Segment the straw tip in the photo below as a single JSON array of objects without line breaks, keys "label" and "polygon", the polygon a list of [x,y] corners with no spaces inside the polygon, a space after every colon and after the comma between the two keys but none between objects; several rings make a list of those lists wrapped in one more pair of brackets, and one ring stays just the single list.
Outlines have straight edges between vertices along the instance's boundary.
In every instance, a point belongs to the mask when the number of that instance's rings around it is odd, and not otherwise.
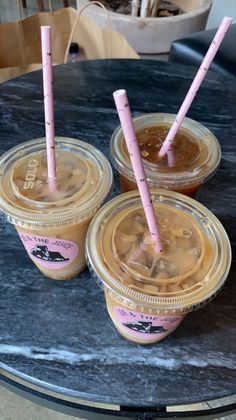
[{"label": "straw tip", "polygon": [[126,94],[126,90],[124,89],[118,89],[120,90],[115,90],[117,91],[113,92],[113,96],[115,97],[124,96],[122,95]]},{"label": "straw tip", "polygon": [[51,26],[46,25],[42,25],[41,27],[41,31],[44,31],[51,30]]},{"label": "straw tip", "polygon": [[222,21],[222,25],[226,25],[224,26],[228,29],[231,25],[233,20],[231,17],[227,16],[225,16]]}]

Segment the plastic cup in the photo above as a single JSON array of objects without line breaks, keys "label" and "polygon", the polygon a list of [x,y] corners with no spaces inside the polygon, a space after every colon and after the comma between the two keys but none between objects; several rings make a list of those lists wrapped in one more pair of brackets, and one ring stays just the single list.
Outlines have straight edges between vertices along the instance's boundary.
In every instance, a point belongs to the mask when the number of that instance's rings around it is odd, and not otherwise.
[{"label": "plastic cup", "polygon": [[0,209],[10,223],[14,224],[19,235],[27,251],[29,256],[43,274],[48,277],[59,280],[72,279],[86,267],[84,246],[87,229],[92,218],[104,202],[110,192],[113,181],[112,171],[109,162],[101,152],[91,145],[76,139],[57,137],[55,146],[56,150],[57,174],[55,191],[52,191],[48,183],[46,150],[45,139],[36,139],[21,144],[7,151],[0,159]]},{"label": "plastic cup", "polygon": [[[133,120],[143,160],[148,183],[151,188],[161,188],[182,193],[189,196],[194,197],[201,184],[213,176],[219,165],[221,157],[221,149],[218,141],[211,131],[199,123],[189,118],[185,118],[178,132],[173,145],[173,152],[175,160],[175,165],[169,168],[168,164],[167,157],[160,161],[158,153],[163,142],[176,116],[172,114],[161,113],[157,114],[148,114],[134,118]],[[125,192],[137,189],[137,186],[127,150],[121,126],[119,126],[113,133],[110,147],[113,166],[118,170],[120,177],[121,192]]]},{"label": "plastic cup", "polygon": [[86,251],[88,267],[96,280],[103,288],[108,312],[114,324],[121,335],[127,339],[140,344],[150,344],[161,340],[174,331],[183,320],[187,313],[201,307],[213,299],[223,286],[229,272],[231,261],[231,250],[228,237],[223,227],[219,221],[211,212],[198,202],[184,195],[169,191],[153,189],[151,192],[154,205],[159,218],[159,225],[164,246],[164,251],[159,254],[155,253],[147,226],[138,190],[122,194],[104,205],[98,212],[93,219],[88,230],[86,242]]}]

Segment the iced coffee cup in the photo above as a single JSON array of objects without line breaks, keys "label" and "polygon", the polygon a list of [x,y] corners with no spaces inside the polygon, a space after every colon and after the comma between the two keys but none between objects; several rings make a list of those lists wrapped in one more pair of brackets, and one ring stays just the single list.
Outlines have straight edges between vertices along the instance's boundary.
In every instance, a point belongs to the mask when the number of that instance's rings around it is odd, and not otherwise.
[{"label": "iced coffee cup", "polygon": [[[214,175],[219,165],[221,157],[221,151],[219,143],[214,134],[201,124],[189,118],[185,118],[174,140],[173,147],[173,152],[175,163],[173,167],[169,167],[167,157],[160,160],[159,155],[159,151],[176,116],[171,114],[160,113],[158,114],[149,114],[137,117],[133,119],[135,129],[144,165],[148,183],[150,188],[161,188],[176,191],[192,197],[194,197],[199,187],[210,178]],[[111,139],[111,155],[113,164],[120,174],[120,184],[122,192],[126,192],[137,188],[125,141],[120,125],[114,132]]]},{"label": "iced coffee cup", "polygon": [[150,344],[161,340],[174,331],[180,324],[188,313],[201,307],[213,299],[223,286],[229,272],[231,260],[231,250],[229,240],[223,227],[217,218],[207,209],[203,205],[188,197],[171,191],[159,190],[151,190],[155,211],[158,215],[159,226],[163,245],[163,252],[155,253],[138,191],[121,194],[103,206],[94,217],[89,227],[86,242],[86,251],[88,266],[97,282],[103,287],[108,312],[114,324],[121,335],[127,339],[139,344]]},{"label": "iced coffee cup", "polygon": [[59,280],[72,279],[86,267],[84,248],[86,232],[91,219],[107,198],[112,186],[113,179],[111,167],[105,156],[92,145],[76,139],[57,137],[55,142],[57,167],[56,174],[56,184],[54,189],[50,188],[48,181],[45,139],[37,139],[23,143],[7,151],[0,159],[0,208],[7,220],[15,226],[29,256],[43,274],[48,277]]}]

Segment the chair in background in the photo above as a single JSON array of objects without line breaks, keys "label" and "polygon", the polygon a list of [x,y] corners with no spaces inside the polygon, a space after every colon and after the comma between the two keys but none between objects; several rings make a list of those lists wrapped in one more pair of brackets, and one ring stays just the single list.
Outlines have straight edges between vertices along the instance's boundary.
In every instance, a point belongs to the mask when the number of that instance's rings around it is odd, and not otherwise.
[{"label": "chair in background", "polygon": [[[37,0],[38,8],[39,11],[42,12],[44,11],[44,4],[43,0]],[[64,7],[69,7],[69,1],[67,0],[63,0],[63,3]],[[27,6],[26,0],[21,0],[22,6],[22,7],[26,8]]]},{"label": "chair in background", "polygon": [[[169,61],[195,66],[199,67],[216,32],[215,28],[210,30],[202,31],[184,38],[179,39],[172,42],[169,57]],[[214,59],[209,69],[227,76],[236,77],[236,51],[235,47],[236,31],[236,23],[232,24],[223,41],[221,46]]]}]

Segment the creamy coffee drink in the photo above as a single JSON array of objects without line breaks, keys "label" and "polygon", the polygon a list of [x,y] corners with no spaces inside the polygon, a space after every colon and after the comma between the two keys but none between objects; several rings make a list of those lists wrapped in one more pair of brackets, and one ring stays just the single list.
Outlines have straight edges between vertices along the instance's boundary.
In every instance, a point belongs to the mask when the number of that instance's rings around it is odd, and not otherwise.
[{"label": "creamy coffee drink", "polygon": [[162,253],[156,253],[149,233],[145,216],[137,191],[123,194],[105,205],[94,218],[88,231],[86,249],[88,261],[94,275],[103,284],[108,311],[117,329],[121,335],[132,341],[143,344],[149,344],[160,340],[167,336],[180,324],[187,313],[198,308],[212,299],[222,286],[228,273],[231,259],[231,253],[228,238],[222,226],[215,216],[194,200],[170,191],[152,190],[152,198],[158,218],[163,247]]},{"label": "creamy coffee drink", "polygon": [[[221,156],[221,152],[219,144],[214,135],[205,127],[193,120],[185,118],[174,140],[172,151],[174,158],[174,167],[169,167],[167,156],[162,159],[159,158],[159,151],[174,120],[175,115],[169,114],[147,114],[133,119],[138,142],[143,160],[148,183],[150,187],[154,187],[173,190],[193,197],[196,193],[201,184],[211,177],[215,172],[219,164]],[[137,189],[137,186],[128,153],[122,130],[119,126],[114,132],[111,141],[111,152],[113,163],[120,174],[121,191],[126,192],[132,190]]]},{"label": "creamy coffee drink", "polygon": [[112,174],[110,166],[104,155],[91,145],[75,139],[57,138],[56,143],[56,159],[57,165],[56,178],[53,188],[48,181],[47,170],[47,160],[44,139],[30,141],[8,151],[0,160],[1,175],[0,180],[0,207],[9,221],[15,225],[21,239],[30,257],[42,273],[48,277],[60,280],[73,278],[86,267],[84,251],[84,245],[87,228],[93,216],[105,200],[110,191],[112,184]]}]

